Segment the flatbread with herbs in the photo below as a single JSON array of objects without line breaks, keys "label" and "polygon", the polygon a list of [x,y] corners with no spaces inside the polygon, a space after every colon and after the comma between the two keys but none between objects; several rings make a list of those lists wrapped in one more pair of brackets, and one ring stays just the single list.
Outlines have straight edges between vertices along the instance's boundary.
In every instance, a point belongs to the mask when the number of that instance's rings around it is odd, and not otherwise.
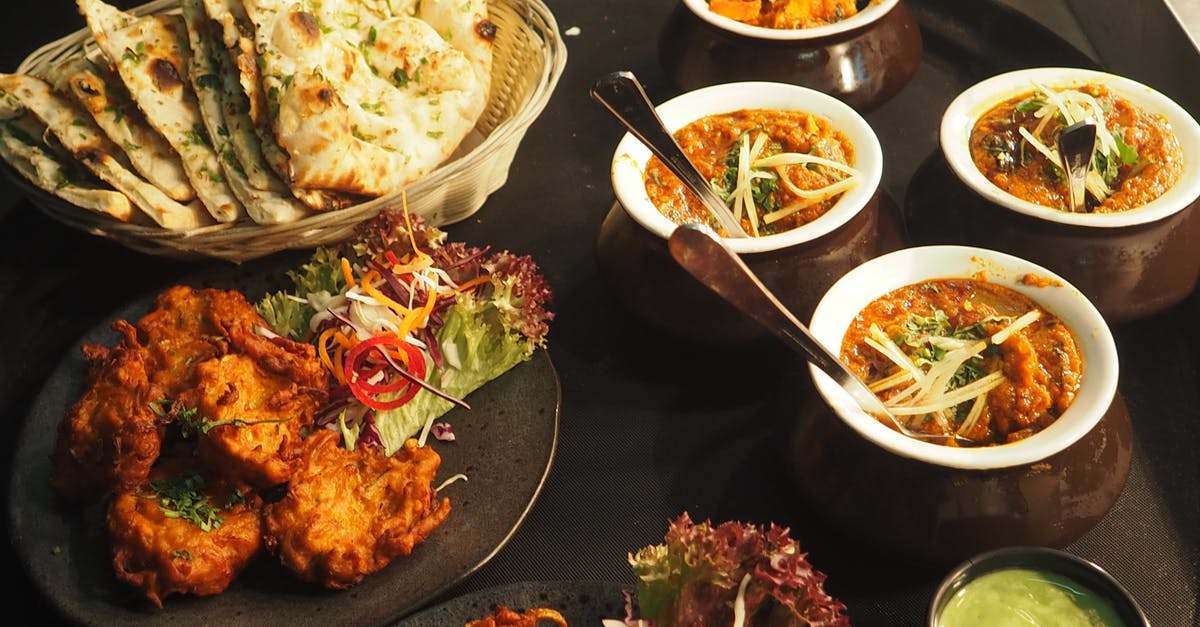
[{"label": "flatbread with herbs", "polygon": [[[288,187],[271,172],[265,169],[260,152],[256,154],[251,150],[237,105],[227,106],[224,100],[223,84],[214,63],[211,38],[204,35],[216,26],[208,20],[200,0],[182,0],[181,7],[192,53],[190,75],[208,135],[216,140],[216,149],[226,179],[231,189],[242,203],[251,219],[260,224],[276,224],[292,222],[309,213],[308,209],[292,196]],[[242,151],[235,150],[234,132],[241,140]],[[252,185],[248,172],[253,172],[261,186]]]},{"label": "flatbread with herbs", "polygon": [[188,58],[187,39],[182,16],[170,14],[136,16],[97,0],[78,0],[78,4],[100,48],[117,71],[132,97],[148,120],[180,156],[185,170],[199,198],[217,222],[232,222],[245,215],[243,207],[227,184],[219,159],[205,128],[195,93],[188,78]]},{"label": "flatbread with herbs", "polygon": [[57,90],[71,93],[112,140],[123,148],[135,170],[171,198],[181,202],[189,202],[197,197],[189,181],[180,158],[161,134],[148,124],[119,79],[108,70],[86,61],[65,76],[62,84],[56,84]]},{"label": "flatbread with herbs", "polygon": [[19,117],[0,122],[0,155],[24,177],[40,188],[72,204],[94,212],[105,214],[123,222],[130,222],[137,216],[127,196],[110,188],[105,187],[96,179],[89,180],[80,171],[80,166],[67,155],[65,159],[36,138],[43,136],[45,128],[31,113],[25,113]]},{"label": "flatbread with herbs", "polygon": [[72,157],[93,172],[96,176],[127,196],[136,206],[163,228],[171,230],[187,230],[214,222],[200,202],[183,204],[169,198],[160,190],[132,171],[121,148],[112,142],[84,110],[71,99],[54,91],[50,84],[40,78],[23,74],[0,74],[0,90],[21,107],[34,114]]},{"label": "flatbread with herbs", "polygon": [[262,88],[276,139],[288,156],[289,183],[298,188],[332,190],[363,196],[380,196],[395,191],[444,162],[472,129],[487,100],[494,29],[487,20],[484,0],[406,2],[399,6],[365,0],[336,0],[302,5],[286,0],[244,0],[243,5],[254,28]]}]

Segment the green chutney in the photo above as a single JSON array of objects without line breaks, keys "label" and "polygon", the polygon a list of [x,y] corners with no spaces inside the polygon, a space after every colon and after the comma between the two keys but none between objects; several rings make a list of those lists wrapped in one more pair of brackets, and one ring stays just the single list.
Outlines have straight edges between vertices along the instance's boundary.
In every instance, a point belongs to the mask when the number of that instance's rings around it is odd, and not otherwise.
[{"label": "green chutney", "polygon": [[1110,603],[1091,590],[1061,575],[1028,569],[1012,568],[988,573],[972,580],[956,592],[940,613],[937,627],[1119,627],[1124,625]]}]

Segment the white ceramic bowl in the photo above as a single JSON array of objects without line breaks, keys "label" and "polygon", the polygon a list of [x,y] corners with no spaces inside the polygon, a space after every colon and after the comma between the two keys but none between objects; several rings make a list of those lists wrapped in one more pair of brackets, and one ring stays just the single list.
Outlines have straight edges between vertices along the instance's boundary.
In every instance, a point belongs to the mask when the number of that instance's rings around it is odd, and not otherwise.
[{"label": "white ceramic bowl", "polygon": [[[1200,124],[1183,108],[1167,96],[1145,85],[1122,76],[1081,68],[1043,67],[1017,70],[987,78],[965,90],[952,101],[945,111],[940,125],[940,144],[948,165],[962,181],[980,195],[998,205],[1019,213],[1053,222],[1090,227],[1113,228],[1153,222],[1174,214],[1189,206],[1200,197]],[[1184,167],[1180,180],[1160,197],[1138,208],[1116,213],[1073,213],[1045,207],[1016,197],[996,186],[979,171],[971,157],[968,142],[974,123],[987,111],[1006,100],[1032,91],[1034,81],[1052,88],[1070,88],[1092,83],[1103,84],[1116,94],[1148,112],[1161,114],[1167,119],[1180,142]]]},{"label": "white ceramic bowl", "polygon": [[[739,82],[710,86],[687,92],[655,107],[666,128],[672,133],[689,123],[706,116],[744,109],[766,109],[800,111],[825,117],[831,121],[833,128],[844,134],[854,148],[854,167],[863,173],[864,181],[844,194],[830,210],[812,222],[781,233],[760,237],[724,238],[724,242],[736,253],[767,252],[814,240],[833,231],[854,217],[876,193],[882,176],[883,164],[882,150],[877,136],[864,118],[847,104],[823,93],[800,86],[770,82]],[[631,134],[627,133],[617,145],[611,164],[612,183],[618,201],[635,221],[665,241],[677,225],[661,213],[651,200],[645,187],[643,176],[651,154],[649,149]]]},{"label": "white ceramic bowl", "polygon": [[[809,329],[818,340],[837,355],[845,333],[854,317],[870,302],[896,288],[931,279],[976,277],[982,272],[988,281],[1022,292],[1062,320],[1074,334],[1079,346],[1083,369],[1079,393],[1063,415],[1045,429],[1019,442],[987,447],[965,448],[949,447],[904,436],[861,410],[846,392],[821,371],[810,366],[818,392],[839,417],[864,438],[897,455],[945,467],[969,469],[999,469],[1039,462],[1069,447],[1094,428],[1114,400],[1118,379],[1118,358],[1113,337],[1103,317],[1086,297],[1061,277],[1034,263],[1000,252],[965,246],[927,246],[904,249],[874,258],[847,273],[830,288],[816,306]],[[1034,287],[1019,280],[1029,273],[1048,279],[1049,287]]]},{"label": "white ceramic bowl", "polygon": [[851,31],[875,22],[893,8],[899,0],[884,0],[870,5],[848,18],[832,24],[799,29],[778,29],[751,25],[717,14],[710,9],[707,0],[683,0],[684,4],[701,19],[717,27],[742,36],[760,39],[783,41],[791,41],[814,40]]}]

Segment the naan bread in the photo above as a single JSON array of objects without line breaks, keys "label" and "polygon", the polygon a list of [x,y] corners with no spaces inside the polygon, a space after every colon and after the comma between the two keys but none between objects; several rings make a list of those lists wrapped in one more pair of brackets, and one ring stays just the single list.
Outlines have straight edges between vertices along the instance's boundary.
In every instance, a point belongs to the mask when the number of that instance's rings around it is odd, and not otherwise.
[{"label": "naan bread", "polygon": [[[291,222],[307,214],[308,210],[292,196],[287,186],[266,168],[256,144],[249,140],[254,137],[253,131],[246,128],[249,118],[241,114],[237,103],[227,103],[222,99],[227,95],[226,86],[214,63],[211,36],[204,35],[216,25],[209,21],[200,0],[183,0],[181,5],[192,54],[192,64],[189,72],[208,134],[217,141],[216,149],[226,178],[231,189],[242,203],[251,219],[260,224],[277,224]],[[258,184],[251,184],[251,172]]]},{"label": "naan bread", "polygon": [[188,179],[179,156],[159,133],[148,124],[117,76],[85,59],[78,59],[59,70],[64,74],[58,82],[53,75],[47,76],[58,91],[71,94],[91,115],[112,141],[123,148],[134,169],[172,199],[185,203],[197,197]]},{"label": "naan bread", "polygon": [[190,55],[183,20],[179,15],[159,14],[138,17],[97,0],[78,0],[78,4],[100,48],[117,71],[133,98],[148,120],[180,156],[185,170],[199,198],[217,222],[232,222],[246,214],[227,183],[220,162],[205,128],[195,93],[188,79],[188,59]]},{"label": "naan bread", "polygon": [[[293,195],[309,208],[320,211],[344,208],[362,200],[351,195],[331,191],[304,189],[290,185],[290,173],[287,155],[277,142],[267,111],[267,99],[263,87],[254,38],[254,27],[241,0],[203,0],[204,9],[209,18],[220,26],[222,40],[227,53],[216,61],[228,86],[227,102],[238,102],[245,107],[244,116],[258,141],[257,151],[276,176],[287,181]],[[243,96],[239,99],[233,95],[233,85],[239,86]]]},{"label": "naan bread", "polygon": [[487,21],[485,0],[425,0],[393,9],[389,3],[366,0],[326,0],[307,10],[289,0],[244,0],[243,6],[254,27],[262,87],[276,140],[288,155],[288,179],[293,188],[333,190],[364,196],[377,196],[396,191],[444,162],[470,131],[486,104],[494,27]]},{"label": "naan bread", "polygon": [[72,204],[88,210],[108,215],[123,222],[130,222],[136,215],[127,196],[110,188],[104,188],[84,179],[76,171],[77,165],[70,157],[64,160],[34,138],[41,137],[45,129],[31,113],[0,123],[0,155],[24,177],[42,189]]},{"label": "naan bread", "polygon": [[45,80],[25,74],[0,74],[0,90],[36,116],[47,129],[70,154],[98,177],[126,195],[136,206],[163,228],[174,230],[185,230],[212,223],[212,219],[199,202],[184,205],[169,198],[160,190],[131,171],[124,154],[95,123],[86,112],[71,99],[55,92]]}]

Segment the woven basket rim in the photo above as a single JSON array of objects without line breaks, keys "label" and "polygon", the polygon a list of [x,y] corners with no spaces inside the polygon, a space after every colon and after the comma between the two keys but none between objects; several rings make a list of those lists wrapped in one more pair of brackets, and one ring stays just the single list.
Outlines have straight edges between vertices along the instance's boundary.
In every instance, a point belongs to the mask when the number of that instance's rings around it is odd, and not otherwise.
[{"label": "woven basket rim", "polygon": [[[244,218],[232,223],[210,225],[188,230],[173,230],[121,222],[74,205],[34,185],[7,163],[3,169],[37,208],[67,226],[110,239],[146,254],[179,258],[216,258],[238,263],[288,249],[310,248],[344,238],[357,224],[376,215],[384,207],[399,206],[406,197],[411,199],[467,175],[484,160],[502,158],[497,153],[510,146],[514,147],[545,108],[566,67],[567,51],[555,17],[542,0],[488,0],[490,10],[509,9],[536,45],[529,49],[540,63],[532,76],[535,80],[517,109],[498,123],[478,144],[435,167],[432,171],[397,191],[341,209],[314,213],[295,221],[281,224],[257,224]],[[36,73],[53,63],[85,53],[95,44],[92,34],[86,26],[35,49],[18,66],[16,73]],[[179,10],[180,0],[155,0],[129,9],[134,14],[170,13]],[[475,206],[459,217],[443,224],[467,218],[481,207]],[[262,240],[273,238],[282,244],[262,247]],[[485,199],[495,188],[483,189]],[[505,173],[511,164],[504,164]]]}]

